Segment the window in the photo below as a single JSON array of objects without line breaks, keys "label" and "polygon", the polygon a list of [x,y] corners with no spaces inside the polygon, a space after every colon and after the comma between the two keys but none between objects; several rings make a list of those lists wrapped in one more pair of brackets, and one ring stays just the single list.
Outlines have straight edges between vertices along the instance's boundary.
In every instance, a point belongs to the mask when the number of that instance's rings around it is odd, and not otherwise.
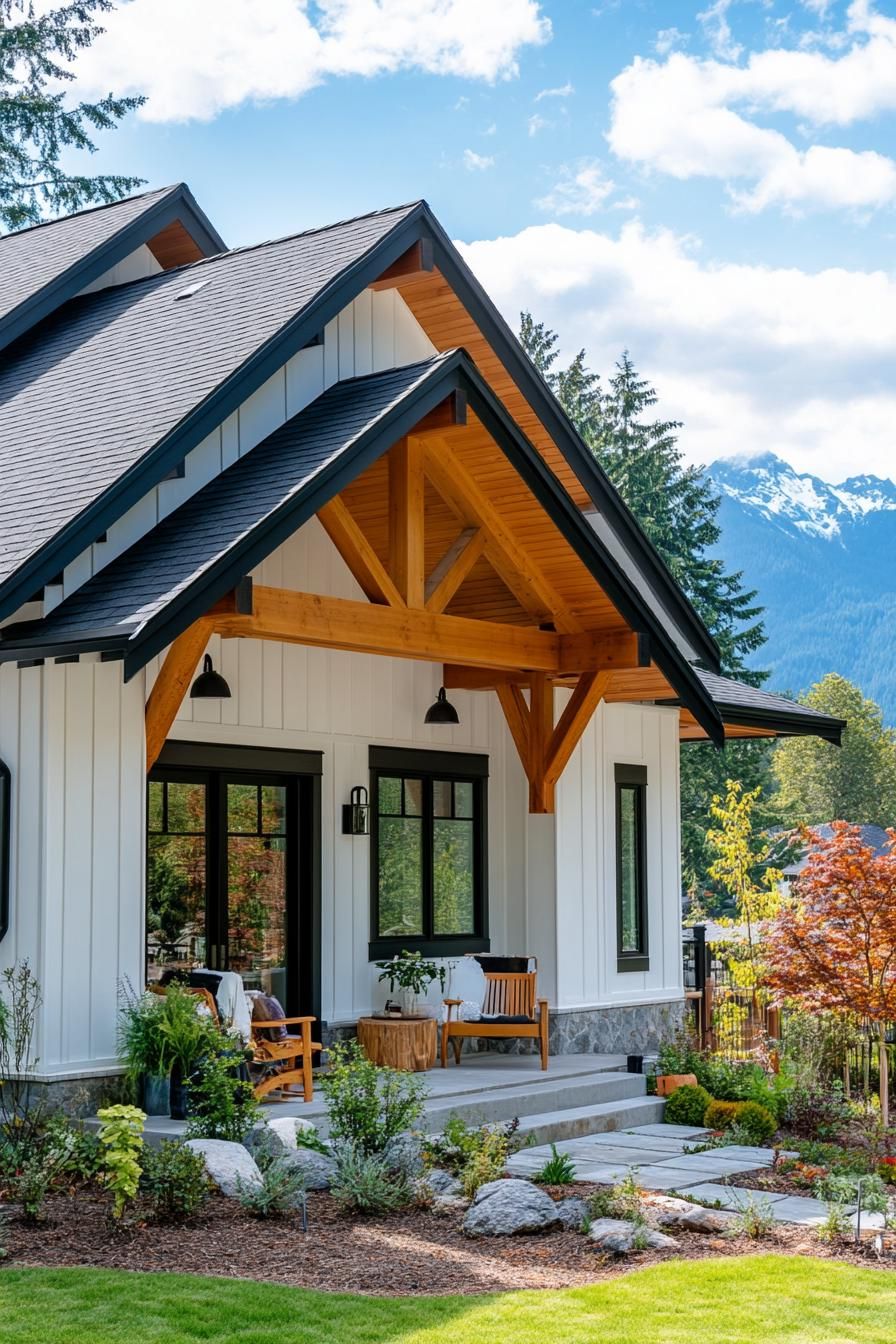
[{"label": "window", "polygon": [[0,760],[0,941],[5,936],[9,925],[9,894],[11,827],[11,776],[8,767]]},{"label": "window", "polygon": [[649,969],[648,945],[645,836],[646,830],[646,799],[647,771],[643,766],[615,765],[616,826],[617,918],[617,971],[643,971]]},{"label": "window", "polygon": [[488,950],[486,923],[486,812],[487,758],[463,754],[370,748],[372,810],[371,847],[372,913],[370,956],[386,957],[407,947],[435,955]]}]

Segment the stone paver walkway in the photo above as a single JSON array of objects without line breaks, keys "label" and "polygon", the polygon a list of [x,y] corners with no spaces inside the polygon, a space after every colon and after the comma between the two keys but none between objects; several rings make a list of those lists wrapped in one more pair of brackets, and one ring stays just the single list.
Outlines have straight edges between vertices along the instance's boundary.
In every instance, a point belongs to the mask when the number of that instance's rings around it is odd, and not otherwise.
[{"label": "stone paver walkway", "polygon": [[[631,1129],[560,1141],[556,1145],[558,1152],[567,1154],[575,1164],[577,1179],[612,1184],[633,1170],[641,1187],[655,1191],[675,1191],[731,1209],[743,1207],[750,1199],[767,1201],[775,1221],[814,1226],[825,1220],[828,1206],[821,1200],[748,1189],[724,1184],[727,1177],[771,1165],[775,1157],[769,1148],[732,1144],[696,1153],[686,1151],[702,1143],[708,1131],[692,1127],[659,1123],[638,1126]],[[513,1175],[530,1176],[541,1168],[551,1153],[551,1144],[525,1149],[510,1159],[508,1169]],[[884,1224],[881,1215],[862,1214],[862,1227],[878,1227]],[[845,1210],[855,1219],[854,1207]]]}]

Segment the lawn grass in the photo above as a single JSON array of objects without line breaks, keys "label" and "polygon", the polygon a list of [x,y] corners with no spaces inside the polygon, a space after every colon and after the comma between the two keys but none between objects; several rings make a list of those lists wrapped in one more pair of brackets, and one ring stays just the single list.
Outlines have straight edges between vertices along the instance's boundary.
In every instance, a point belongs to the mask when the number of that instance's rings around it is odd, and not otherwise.
[{"label": "lawn grass", "polygon": [[582,1288],[552,1292],[525,1292],[479,1297],[385,1299],[321,1293],[251,1282],[173,1275],[68,1269],[0,1268],[0,1344],[192,1344],[196,1341],[225,1341],[229,1344],[513,1344],[767,1344],[877,1344],[892,1339],[896,1314],[896,1275],[812,1258],[764,1256],[669,1262]]}]

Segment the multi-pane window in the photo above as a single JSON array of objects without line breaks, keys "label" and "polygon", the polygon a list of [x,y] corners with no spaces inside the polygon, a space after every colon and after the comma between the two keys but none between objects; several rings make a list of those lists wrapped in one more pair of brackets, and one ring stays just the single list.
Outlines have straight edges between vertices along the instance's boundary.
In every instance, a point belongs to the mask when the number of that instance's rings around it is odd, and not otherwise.
[{"label": "multi-pane window", "polygon": [[648,970],[647,894],[646,889],[646,796],[647,774],[645,767],[618,764],[615,769],[616,819],[617,927],[617,965],[620,970]]},{"label": "multi-pane window", "polygon": [[485,950],[485,758],[385,749],[371,749],[372,783],[372,858],[373,912],[371,945],[374,956],[431,943],[434,951]]},{"label": "multi-pane window", "polygon": [[0,759],[0,940],[5,936],[9,922],[9,887],[11,824],[11,776],[8,767]]}]

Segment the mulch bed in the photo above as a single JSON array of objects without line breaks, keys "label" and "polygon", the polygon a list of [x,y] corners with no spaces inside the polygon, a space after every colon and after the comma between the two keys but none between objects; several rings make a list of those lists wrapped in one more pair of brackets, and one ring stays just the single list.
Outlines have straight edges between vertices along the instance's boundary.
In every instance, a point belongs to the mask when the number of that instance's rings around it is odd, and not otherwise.
[{"label": "mulch bed", "polygon": [[[299,1217],[266,1222],[251,1219],[235,1201],[212,1195],[200,1218],[178,1226],[142,1223],[134,1216],[121,1227],[111,1221],[109,1196],[86,1186],[74,1195],[54,1195],[47,1200],[47,1221],[31,1226],[11,1216],[5,1233],[10,1263],[49,1267],[70,1266],[177,1272],[239,1278],[317,1289],[392,1296],[481,1293],[490,1291],[581,1286],[661,1260],[681,1256],[693,1259],[770,1250],[787,1254],[834,1255],[868,1262],[868,1252],[828,1251],[803,1228],[779,1228],[763,1242],[680,1234],[677,1252],[635,1254],[621,1260],[601,1255],[587,1238],[567,1230],[531,1236],[471,1240],[461,1233],[458,1218],[416,1210],[381,1220],[344,1216],[327,1193],[312,1193],[308,1200],[308,1234],[302,1232]],[[580,1184],[553,1189],[553,1196],[586,1195],[594,1186]]]}]

